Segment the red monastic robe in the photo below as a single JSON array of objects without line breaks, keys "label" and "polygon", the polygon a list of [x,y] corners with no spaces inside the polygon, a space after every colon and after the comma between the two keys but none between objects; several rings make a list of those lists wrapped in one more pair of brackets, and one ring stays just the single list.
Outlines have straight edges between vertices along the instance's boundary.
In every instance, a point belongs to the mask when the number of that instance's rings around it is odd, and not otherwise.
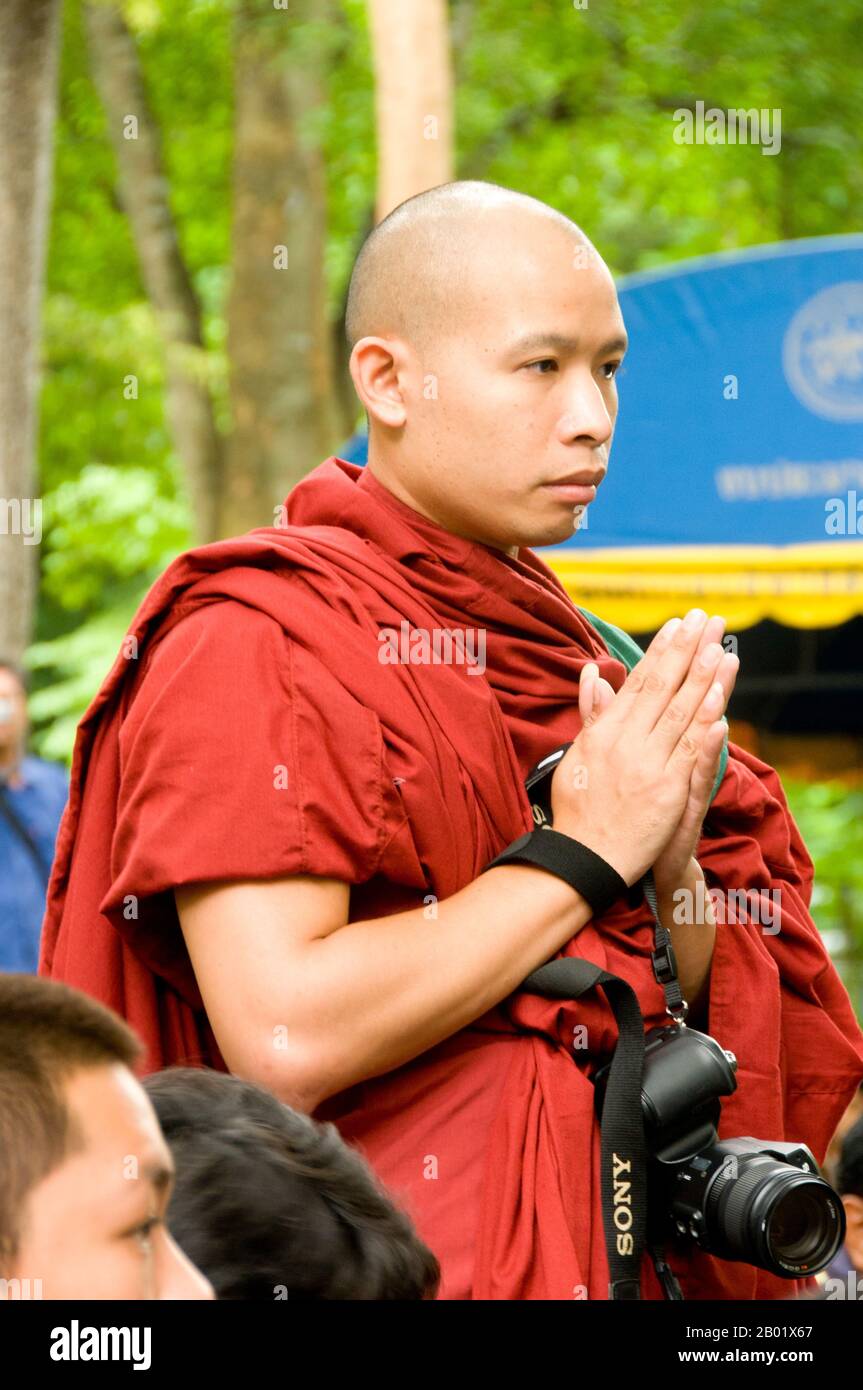
[{"label": "red monastic robe", "polygon": [[[307,874],[351,883],[351,921],[374,918],[444,899],[472,881],[491,857],[532,825],[522,779],[533,762],[578,733],[577,681],[587,659],[618,690],[627,673],[545,563],[526,548],[515,558],[447,533],[394,498],[369,471],[331,457],[293,490],[287,502],[287,523],[181,554],[154,585],[135,616],[122,650],[81,722],[45,918],[41,972],[81,988],[119,1011],[147,1043],[145,1071],[177,1063],[225,1067],[205,1014],[178,923],[172,889],[186,882]],[[607,1299],[608,1272],[600,1204],[600,1137],[589,1076],[614,1048],[617,1028],[603,993],[569,1004],[518,993],[408,1064],[329,1099],[316,1111],[358,1145],[442,1262],[442,1299]],[[709,887],[781,890],[781,930],[765,932],[755,920],[718,926],[710,983],[709,1031],[738,1058],[738,1090],[723,1102],[720,1135],[804,1141],[819,1161],[863,1074],[863,1035],[808,909],[814,871],[774,770],[732,743],[698,853]],[[652,976],[652,917],[624,900],[590,924],[560,953],[582,956],[631,981],[649,1027],[665,1022],[663,992]],[[670,1257],[687,1299],[782,1298],[794,1293],[795,1283],[690,1249]],[[459,663],[382,661],[382,629],[401,634],[403,621],[422,630],[485,632],[484,672]],[[649,1257],[641,1273],[644,1298],[662,1297]],[[590,1050],[572,1050],[577,1024],[586,1024]]]}]

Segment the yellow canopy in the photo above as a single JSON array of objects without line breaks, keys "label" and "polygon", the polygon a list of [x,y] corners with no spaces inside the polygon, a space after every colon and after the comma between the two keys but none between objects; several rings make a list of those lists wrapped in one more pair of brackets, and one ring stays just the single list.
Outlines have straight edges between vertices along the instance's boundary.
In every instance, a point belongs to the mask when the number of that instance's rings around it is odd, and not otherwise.
[{"label": "yellow canopy", "polygon": [[767,618],[795,628],[832,627],[863,613],[863,540],[839,540],[778,547],[723,546],[592,549],[540,550],[540,554],[558,576],[574,601],[629,632],[655,631],[666,620],[696,606],[725,617],[727,632],[734,633]]}]

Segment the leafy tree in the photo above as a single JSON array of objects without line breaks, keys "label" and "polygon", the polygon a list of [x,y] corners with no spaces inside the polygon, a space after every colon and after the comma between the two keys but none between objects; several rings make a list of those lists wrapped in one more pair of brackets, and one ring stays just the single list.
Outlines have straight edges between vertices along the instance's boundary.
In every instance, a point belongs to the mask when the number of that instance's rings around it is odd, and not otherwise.
[{"label": "leafy tree", "polygon": [[[485,178],[539,196],[582,223],[618,274],[761,241],[856,230],[863,215],[863,166],[858,157],[863,101],[854,52],[858,6],[848,0],[817,8],[804,0],[727,0],[707,7],[692,0],[659,0],[647,7],[628,0],[581,9],[559,0],[515,6],[508,0],[450,0],[449,15],[455,86],[456,176]],[[193,542],[193,515],[184,471],[165,423],[166,356],[116,182],[116,164],[88,56],[81,0],[65,0],[53,219],[48,257],[40,461],[46,526],[36,649],[37,685],[55,684],[57,672],[73,671],[71,634],[91,652],[87,680],[59,681],[50,699],[34,701],[38,741],[55,755],[69,754],[75,721],[112,662],[120,629],[170,555]],[[239,0],[125,0],[122,5],[161,142],[169,207],[201,316],[202,345],[195,356],[223,436],[231,430],[228,312],[232,261],[232,170],[236,123],[235,62]],[[340,338],[346,286],[354,256],[373,223],[376,185],[375,96],[366,0],[335,0],[327,12],[312,0],[291,0],[297,60],[325,59],[326,96],[300,122],[304,139],[319,146],[326,178],[326,236],[323,252],[327,316],[332,329],[335,389],[346,434],[361,413],[347,383]],[[782,153],[765,157],[757,146],[681,146],[673,140],[674,112],[700,100],[726,108],[780,108]],[[136,499],[146,526],[124,506],[123,498]],[[285,11],[267,19],[281,35]]]}]

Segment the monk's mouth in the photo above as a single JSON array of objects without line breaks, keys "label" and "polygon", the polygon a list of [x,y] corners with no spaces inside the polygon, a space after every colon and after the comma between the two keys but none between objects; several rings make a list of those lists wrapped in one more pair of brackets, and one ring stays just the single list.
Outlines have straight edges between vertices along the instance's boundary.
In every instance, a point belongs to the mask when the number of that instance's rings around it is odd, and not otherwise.
[{"label": "monk's mouth", "polygon": [[542,485],[544,489],[556,495],[562,500],[575,505],[586,505],[593,501],[597,494],[597,487],[593,485],[587,485],[571,483],[554,483]]}]

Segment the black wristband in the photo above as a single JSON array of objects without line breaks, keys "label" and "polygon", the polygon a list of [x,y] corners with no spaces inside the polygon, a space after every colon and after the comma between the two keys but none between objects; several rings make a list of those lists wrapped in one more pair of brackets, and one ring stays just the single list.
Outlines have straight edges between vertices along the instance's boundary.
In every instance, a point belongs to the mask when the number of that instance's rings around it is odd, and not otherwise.
[{"label": "black wristband", "polygon": [[547,827],[526,833],[514,841],[483,868],[482,872],[505,863],[524,863],[545,869],[565,881],[585,898],[598,917],[623,894],[629,893],[629,885],[613,867],[588,847],[566,835]]}]

